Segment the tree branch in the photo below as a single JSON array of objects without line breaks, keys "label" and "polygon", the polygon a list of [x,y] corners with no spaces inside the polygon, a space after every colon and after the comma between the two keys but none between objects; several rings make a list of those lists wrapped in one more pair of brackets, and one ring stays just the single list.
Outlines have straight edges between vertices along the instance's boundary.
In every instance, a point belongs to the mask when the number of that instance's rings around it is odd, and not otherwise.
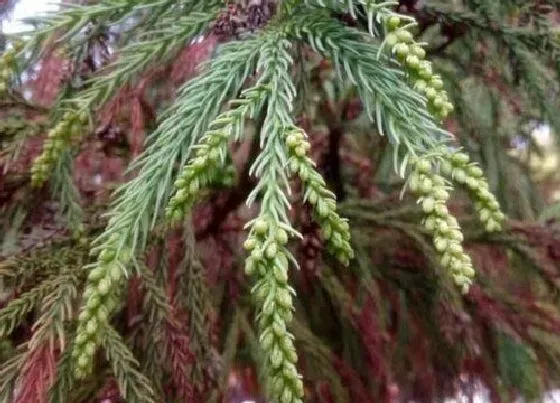
[{"label": "tree branch", "polygon": [[[213,209],[212,219],[205,228],[195,229],[195,236],[197,240],[204,239],[218,232],[222,224],[226,220],[230,213],[237,209],[239,205],[245,201],[253,187],[253,183],[249,174],[250,168],[259,151],[260,145],[259,136],[266,114],[262,113],[256,125],[256,130],[247,159],[242,171],[239,176],[239,182],[236,187],[230,192],[228,197],[223,204],[215,205]],[[266,111],[266,104],[262,109]]]}]

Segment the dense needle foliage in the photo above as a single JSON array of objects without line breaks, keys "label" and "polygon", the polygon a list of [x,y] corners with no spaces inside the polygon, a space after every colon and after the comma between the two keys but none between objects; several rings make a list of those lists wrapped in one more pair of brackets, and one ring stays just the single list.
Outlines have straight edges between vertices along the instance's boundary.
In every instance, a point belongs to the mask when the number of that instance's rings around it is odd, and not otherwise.
[{"label": "dense needle foliage", "polygon": [[[560,320],[559,301],[560,237],[555,219],[559,207],[550,204],[557,181],[533,169],[544,151],[533,135],[536,127],[546,122],[552,133],[560,133],[558,90],[560,51],[556,2],[492,0],[440,2],[360,0],[105,0],[63,5],[60,11],[30,20],[35,29],[9,41],[0,60],[1,121],[0,228],[0,402],[87,402],[99,399],[151,402],[238,401],[235,382],[242,378],[243,394],[280,403],[323,402],[434,401],[485,386],[493,401],[511,401],[516,397],[537,398],[557,384],[560,376]],[[544,155],[558,155],[553,134]]]}]

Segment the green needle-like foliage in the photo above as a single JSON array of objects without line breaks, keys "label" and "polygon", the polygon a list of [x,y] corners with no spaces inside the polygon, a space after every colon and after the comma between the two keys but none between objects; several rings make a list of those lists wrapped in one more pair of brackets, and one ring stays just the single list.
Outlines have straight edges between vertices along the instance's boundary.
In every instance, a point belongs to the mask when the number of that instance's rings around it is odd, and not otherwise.
[{"label": "green needle-like foliage", "polygon": [[[202,135],[210,120],[217,112],[221,104],[228,95],[237,91],[250,73],[258,45],[258,41],[247,41],[241,44],[231,44],[223,50],[222,56],[211,65],[207,74],[186,85],[180,93],[185,102],[177,102],[165,112],[162,123],[152,135],[153,141],[132,168],[141,167],[138,175],[118,191],[107,229],[95,242],[96,246],[94,250],[99,251],[98,263],[91,269],[89,276],[89,291],[85,293],[86,302],[78,329],[78,335],[83,334],[82,338],[78,344],[77,349],[91,342],[96,343],[95,336],[99,330],[105,326],[118,298],[117,293],[123,280],[128,274],[127,266],[131,265],[134,251],[145,246],[149,232],[158,217],[160,205],[169,196],[176,160],[183,164],[192,146]],[[85,370],[88,366],[96,349],[81,352],[83,357],[90,357],[82,360]],[[238,56],[240,51],[244,58],[236,58],[237,63],[232,63],[231,54]]]},{"label": "green needle-like foliage", "polygon": [[297,359],[293,338],[287,329],[293,314],[292,289],[287,283],[288,264],[293,258],[285,246],[289,235],[295,232],[288,221],[287,212],[289,205],[285,193],[288,186],[286,170],[287,158],[283,138],[290,123],[290,115],[295,92],[288,74],[292,61],[289,52],[289,42],[281,36],[271,34],[263,43],[258,68],[269,81],[272,91],[268,99],[266,114],[260,136],[260,142],[263,150],[251,168],[259,180],[248,200],[255,200],[260,194],[262,199],[258,218],[250,224],[249,241],[255,245],[247,245],[252,251],[246,263],[246,274],[256,274],[258,280],[252,292],[258,305],[258,324],[261,348],[267,357],[268,386],[269,392],[276,400],[284,402],[301,402],[303,397],[303,383],[295,366]]},{"label": "green needle-like foliage", "polygon": [[347,27],[325,14],[310,9],[307,13],[300,12],[288,24],[287,30],[298,38],[304,39],[317,51],[323,54],[334,62],[337,72],[342,80],[347,79],[356,85],[369,117],[376,122],[379,133],[388,135],[394,144],[403,144],[409,153],[429,149],[443,141],[444,131],[438,127],[430,115],[424,98],[410,91],[401,73],[387,65],[387,60],[378,60],[379,47],[366,39],[366,34]]},{"label": "green needle-like foliage", "polygon": [[[38,137],[42,131],[3,130],[0,140],[7,191],[0,192],[2,213],[12,218],[27,208],[30,216],[2,225],[16,234],[35,234],[25,223],[44,212],[42,187],[47,181],[58,205],[51,230],[52,244],[40,245],[1,237],[3,250],[17,250],[0,262],[0,401],[97,401],[116,392],[130,402],[217,401],[227,394],[228,378],[240,362],[254,366],[262,395],[274,403],[300,403],[306,401],[389,401],[402,388],[402,399],[447,397],[463,370],[496,392],[503,387],[535,398],[543,384],[535,373],[546,367],[553,381],[560,381],[560,320],[557,303],[557,259],[546,265],[526,229],[523,240],[500,207],[517,219],[519,211],[498,190],[513,187],[502,176],[514,157],[490,152],[509,149],[482,119],[475,119],[468,84],[479,67],[467,60],[480,49],[506,49],[513,63],[498,74],[517,95],[508,104],[528,103],[516,129],[537,116],[557,128],[555,78],[560,72],[558,39],[540,13],[508,1],[467,1],[452,7],[435,2],[356,0],[223,1],[219,0],[105,0],[64,5],[59,12],[32,19],[36,26],[0,57],[0,97],[45,113],[17,95],[22,84],[34,94],[36,82],[21,84],[21,71],[40,70],[57,56],[68,62],[51,115],[51,125],[41,146],[32,146],[16,179],[9,175],[25,141]],[[83,157],[91,148],[128,164],[109,200],[98,191],[84,190],[84,182],[103,186],[103,163],[92,164]],[[142,152],[131,162],[123,144],[100,147],[120,124],[122,110],[130,113],[127,142],[147,134]],[[483,258],[489,256],[527,277],[527,288],[506,292],[509,277],[491,271]],[[501,17],[516,10],[535,18],[530,29],[521,29]],[[459,24],[442,46],[429,26]],[[194,59],[185,83],[169,94],[169,82]],[[490,92],[491,122],[507,108]],[[445,386],[439,392],[421,390],[422,379]],[[196,59],[204,46],[212,47],[206,64]],[[511,370],[511,363],[526,362],[528,370]],[[462,38],[457,50],[453,48],[453,35]],[[463,194],[471,204],[455,203]],[[546,304],[532,301],[537,293]],[[418,374],[409,388],[410,374]]]},{"label": "green needle-like foliage", "polygon": [[[99,76],[94,78],[87,83],[88,88],[78,93],[76,97],[63,101],[72,109],[76,109],[81,112],[67,112],[63,118],[49,134],[49,140],[45,143],[43,152],[34,163],[32,180],[35,185],[40,185],[48,178],[53,162],[57,160],[72,139],[78,137],[84,130],[84,126],[88,120],[88,114],[109,100],[116,89],[121,87],[128,83],[152,64],[173,57],[183,44],[188,42],[207,28],[208,23],[214,19],[217,11],[216,2],[207,2],[204,6],[191,2],[185,2],[186,11],[192,13],[183,18],[179,19],[165,15],[161,16],[159,22],[149,32],[143,32],[138,41],[134,42],[123,48],[119,58],[105,67]],[[89,22],[86,11],[86,16],[81,15],[80,21],[74,29],[81,28],[84,21]],[[160,1],[158,6],[163,6]]]}]

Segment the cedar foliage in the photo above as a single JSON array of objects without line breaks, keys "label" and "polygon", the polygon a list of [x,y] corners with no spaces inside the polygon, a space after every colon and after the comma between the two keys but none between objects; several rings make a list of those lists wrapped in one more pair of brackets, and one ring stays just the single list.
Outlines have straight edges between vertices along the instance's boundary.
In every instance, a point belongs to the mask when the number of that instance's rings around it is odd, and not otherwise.
[{"label": "cedar foliage", "polygon": [[537,398],[558,383],[560,357],[558,285],[560,243],[554,208],[544,209],[555,179],[535,182],[530,162],[542,152],[531,136],[536,124],[547,122],[559,134],[557,90],[560,67],[556,2],[501,1],[251,0],[104,0],[83,5],[67,4],[57,13],[30,20],[36,29],[10,41],[0,61],[2,102],[1,139],[0,402],[83,402],[101,399],[152,402],[237,401],[231,379],[246,373],[244,391],[276,402],[435,401],[485,385],[494,401],[511,401],[517,396]]}]

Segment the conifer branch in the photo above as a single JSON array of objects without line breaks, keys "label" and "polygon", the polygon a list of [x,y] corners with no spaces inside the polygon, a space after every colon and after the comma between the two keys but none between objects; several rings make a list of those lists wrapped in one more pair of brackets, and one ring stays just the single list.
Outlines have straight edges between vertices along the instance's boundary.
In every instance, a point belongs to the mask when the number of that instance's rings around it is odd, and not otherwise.
[{"label": "conifer branch", "polygon": [[288,149],[289,158],[288,162],[290,171],[299,176],[304,185],[304,200],[313,206],[314,219],[320,224],[323,237],[326,241],[329,251],[342,263],[347,267],[354,255],[350,242],[349,223],[336,212],[336,203],[334,193],[327,189],[324,179],[314,168],[315,162],[305,154],[311,148],[301,129],[294,127],[286,131],[286,137],[285,142]]},{"label": "conifer branch", "polygon": [[268,377],[267,391],[276,402],[293,403],[301,402],[303,397],[303,384],[296,368],[297,356],[291,335],[287,329],[292,317],[293,306],[292,295],[295,291],[287,284],[289,260],[294,260],[286,246],[289,235],[299,235],[291,226],[287,216],[289,205],[285,192],[288,188],[286,165],[288,160],[283,139],[292,123],[290,115],[295,94],[295,89],[288,73],[293,60],[288,52],[290,43],[279,34],[270,34],[263,44],[259,61],[259,69],[262,73],[261,80],[270,80],[269,84],[273,89],[268,99],[266,115],[260,136],[262,150],[250,170],[260,179],[247,199],[249,204],[262,194],[259,217],[246,225],[251,228],[245,247],[251,254],[246,261],[246,273],[257,277],[257,282],[252,291],[255,297],[259,310],[257,318],[260,336],[259,341],[266,357],[266,369]]},{"label": "conifer branch", "polygon": [[446,204],[450,196],[448,192],[451,188],[439,174],[433,173],[431,164],[427,158],[421,158],[413,163],[414,169],[409,178],[409,186],[412,192],[420,196],[418,202],[422,204],[422,209],[426,215],[425,228],[432,234],[434,246],[439,255],[441,265],[450,271],[456,285],[461,288],[463,293],[467,293],[475,273],[470,257],[464,252],[462,244],[464,236],[456,219],[449,211]]},{"label": "conifer branch", "polygon": [[32,401],[44,402],[51,384],[55,377],[55,364],[58,357],[58,350],[54,345],[49,346],[48,342],[44,342],[37,346],[30,346],[22,366],[20,374],[16,383],[16,391],[14,403],[25,403]]},{"label": "conifer branch", "polygon": [[10,85],[15,81],[14,77],[18,72],[20,67],[19,65],[18,54],[23,48],[23,44],[19,42],[14,43],[14,48],[5,51],[0,57],[0,96],[12,95],[10,89]]},{"label": "conifer branch", "polygon": [[[67,111],[52,129],[48,133],[43,145],[43,149],[41,153],[35,160],[31,168],[31,182],[33,186],[38,187],[42,185],[50,176],[54,174],[56,183],[55,187],[61,187],[62,191],[66,186],[70,186],[65,183],[69,180],[66,175],[60,173],[68,170],[63,168],[67,165],[66,161],[60,161],[61,157],[68,160],[68,146],[72,140],[80,136],[85,129],[88,122],[88,113],[86,110],[79,113]],[[60,200],[65,200],[68,196],[63,194]]]},{"label": "conifer branch", "polygon": [[[392,12],[383,4],[372,4],[367,8],[370,35],[383,37],[383,45],[392,46],[392,52],[413,84],[415,90],[426,97],[429,112],[437,119],[445,119],[453,109],[453,105],[449,101],[441,77],[433,73],[432,63],[425,60],[426,52],[420,43],[415,42],[412,33],[407,30],[417,24],[413,17],[402,16]],[[373,22],[374,15],[381,24],[382,29],[374,29]]]},{"label": "conifer branch", "polygon": [[71,342],[69,346],[62,353],[61,357],[58,362],[56,370],[56,377],[49,390],[48,397],[48,403],[65,403],[67,400],[74,383],[74,378],[72,368],[73,358],[72,360],[73,343]]},{"label": "conifer branch", "polygon": [[232,105],[236,105],[236,107],[221,114],[209,124],[209,128],[196,148],[196,155],[185,167],[174,184],[176,191],[169,203],[166,213],[167,218],[176,222],[182,220],[186,211],[191,208],[195,198],[203,187],[208,186],[213,179],[219,175],[219,170],[226,162],[228,140],[239,141],[244,132],[244,122],[246,118],[254,118],[263,106],[265,98],[272,90],[259,82],[256,86],[242,92],[243,97],[229,102]]},{"label": "conifer branch", "polygon": [[0,402],[12,402],[14,398],[16,380],[25,360],[25,346],[20,346],[18,350],[11,358],[4,362],[2,362],[0,369]]},{"label": "conifer branch", "polygon": [[[383,103],[382,85],[373,85],[373,66],[369,66],[372,60],[379,60],[381,55],[380,48],[375,58],[372,53],[362,67],[360,59],[365,49],[360,49],[358,45],[365,45],[365,41],[353,40],[352,36],[359,37],[358,33],[317,14],[316,22],[310,22],[308,18],[298,27],[291,27],[293,33],[300,38],[305,37],[315,50],[329,55],[334,61],[340,76],[343,67],[348,80],[357,85],[369,115],[373,119],[372,108],[367,99],[368,91],[373,92],[376,97],[376,119],[380,133],[383,133],[383,126],[387,126],[393,133],[390,138],[398,145],[402,140],[405,144],[408,152],[414,153],[418,151],[435,150],[445,139],[438,135],[446,132],[437,127],[432,120],[426,116],[426,112],[430,111],[440,118],[445,117],[452,107],[443,88],[441,78],[433,76],[431,64],[421,60],[425,55],[425,51],[416,44],[408,45],[414,40],[405,27],[399,28],[401,21],[400,17],[384,10],[382,5],[370,5],[368,12],[370,23],[370,33],[374,36],[374,28],[372,22],[375,11],[380,11],[378,19],[385,24],[385,30],[391,32],[383,42],[393,46],[393,51],[404,64],[410,77],[419,77],[414,87],[427,96],[427,104],[423,99],[410,110],[415,111],[423,118],[413,122],[410,118],[405,127],[410,128],[417,124],[417,140],[409,139],[406,134],[395,134],[395,121],[390,118],[396,116],[395,111],[382,110]],[[447,211],[445,205],[448,195],[444,188],[435,191],[431,187],[431,179],[422,179],[430,188],[422,188],[422,192],[430,194],[436,198],[427,197],[422,199],[424,212],[431,214],[436,206],[437,213],[449,229],[441,229],[439,237],[434,238],[436,249],[441,253],[448,250],[449,245],[453,246],[453,252],[445,253],[441,263],[447,267],[453,266],[452,271],[456,283],[466,292],[474,273],[470,259],[456,243],[462,241],[462,232],[452,232],[457,226],[456,221]],[[414,191],[418,191],[421,186],[417,177],[413,175]],[[500,227],[492,218],[488,227],[491,231]],[[442,178],[432,175],[432,179],[437,179],[436,187],[444,185]],[[405,171],[408,158],[405,158],[401,167],[401,175]],[[433,230],[435,218],[431,218],[427,228]],[[402,88],[402,82],[392,84],[392,88]],[[503,219],[498,210],[495,217]],[[383,125],[383,119],[388,119],[389,124]],[[446,234],[450,236],[449,240],[442,238]],[[407,101],[403,89],[403,102]],[[368,82],[364,77],[372,77]],[[398,157],[395,153],[395,164]],[[424,174],[429,172],[420,170]],[[443,201],[441,205],[436,201]],[[395,97],[390,101],[395,102]],[[409,118],[414,117],[409,113]]]},{"label": "conifer branch", "polygon": [[[118,296],[114,294],[121,286],[124,277],[128,275],[127,267],[137,249],[144,249],[149,234],[158,219],[162,203],[168,199],[172,186],[176,164],[182,167],[190,154],[192,146],[198,142],[212,119],[217,115],[224,100],[237,92],[254,69],[255,60],[260,42],[256,38],[224,45],[206,73],[186,84],[180,91],[177,101],[163,113],[161,123],[149,138],[146,150],[132,165],[131,170],[139,169],[138,175],[118,189],[106,230],[95,242],[93,253],[98,253],[98,262],[90,272],[89,277],[90,292],[84,296],[86,306],[80,319],[77,348],[84,354],[83,347],[90,341],[94,341],[99,328],[107,326],[107,319]],[[90,365],[83,359],[84,370]],[[97,317],[99,311],[103,312],[100,321]],[[95,350],[87,353],[92,358]],[[86,333],[88,323],[90,332]]]},{"label": "conifer branch", "polygon": [[[159,262],[153,273],[149,267],[140,265],[142,283],[145,293],[143,304],[146,320],[141,324],[142,328],[141,333],[141,347],[144,351],[141,364],[141,370],[148,378],[152,383],[156,392],[163,395],[163,387],[165,372],[165,367],[162,365],[165,359],[164,350],[164,322],[165,318],[169,313],[170,308],[163,288],[159,281],[161,272],[166,270],[164,263],[164,259],[160,257]],[[156,239],[156,247],[159,249],[164,247],[164,242],[160,239]],[[153,304],[154,299],[157,303]]]},{"label": "conifer branch", "polygon": [[82,234],[84,230],[83,225],[83,219],[84,215],[80,201],[80,196],[73,179],[72,170],[73,157],[69,150],[65,150],[61,154],[56,162],[51,175],[51,191],[53,195],[58,195],[61,206],[60,210],[65,216],[68,227],[76,237]]},{"label": "conifer branch", "polygon": [[[506,220],[479,167],[463,153],[448,146],[448,134],[439,124],[453,108],[435,67],[426,58],[431,48],[413,39],[414,16],[446,37],[437,61],[457,106],[455,122],[473,152],[479,143],[485,156],[498,151],[497,163],[485,158],[496,183],[515,171],[501,146],[503,127],[479,139],[476,131],[502,124],[501,113],[516,103],[515,136],[525,119],[547,117],[553,126],[559,46],[545,12],[533,11],[547,4],[519,5],[508,2],[475,1],[450,8],[437,2],[397,2],[412,14],[399,14],[394,0],[288,0],[236,1],[223,7],[223,0],[101,0],[85,6],[70,5],[43,20],[25,48],[18,46],[0,56],[0,95],[9,95],[22,66],[38,61],[44,47],[67,49],[77,69],[86,48],[94,52],[98,35],[118,31],[120,48],[113,62],[87,78],[82,92],[65,91],[53,109],[55,122],[32,173],[33,185],[50,178],[53,191],[61,195],[61,208],[76,236],[103,230],[90,251],[96,262],[86,266],[86,239],[38,246],[34,232],[7,235],[22,242],[22,251],[0,263],[2,301],[9,301],[0,312],[0,362],[0,401],[37,400],[50,384],[49,403],[110,399],[107,389],[129,401],[217,401],[226,394],[237,360],[249,354],[254,361],[262,391],[274,403],[297,403],[308,400],[371,402],[386,397],[393,385],[409,394],[410,375],[424,370],[427,389],[453,394],[439,384],[459,376],[441,369],[438,363],[484,360],[497,348],[500,365],[479,376],[488,386],[506,385],[525,394],[526,387],[510,380],[529,377],[543,361],[543,378],[557,379],[560,353],[555,346],[560,323],[553,306],[541,307],[540,290],[549,303],[557,292],[554,262],[559,248],[551,230],[529,228],[524,237],[482,233],[500,231]],[[212,29],[209,42],[239,37],[239,41],[219,47],[206,72],[184,85],[149,137],[146,149],[127,171],[133,179],[118,188],[108,214],[109,224],[101,230],[97,215],[80,209],[79,191],[72,181],[72,147],[91,126],[101,105],[160,61],[167,63],[189,42],[193,45],[184,57],[208,48],[191,40]],[[239,221],[250,211],[256,203],[257,217],[247,223],[245,274],[251,278],[257,326],[250,327],[243,296],[230,307],[222,295],[223,277],[215,275],[208,240],[228,249],[224,261],[239,281],[236,262],[229,261],[239,244]],[[229,145],[245,136],[245,119],[256,119],[257,128],[240,183],[228,198],[221,193],[210,200],[211,208],[195,211],[195,230],[187,218],[194,203],[226,181]],[[464,186],[482,226],[467,218],[461,226],[450,212],[451,183]],[[493,102],[487,119],[472,119],[470,81],[500,81],[483,94]],[[480,262],[478,287],[471,287],[463,307],[459,293],[436,275],[440,265],[463,291],[468,291],[475,272],[462,238],[473,244],[473,258]],[[298,265],[287,243],[300,236],[296,222],[304,233],[302,274],[297,300],[288,275]],[[291,205],[290,178],[297,175],[321,231],[309,227],[307,210]],[[421,208],[410,203],[394,206],[401,180],[388,175],[391,153],[408,190],[416,196]],[[339,206],[320,173],[335,168],[345,183],[345,203]],[[351,116],[338,126],[328,145],[319,126],[331,124],[337,105],[353,105]],[[505,284],[521,285],[522,293],[490,282],[496,268],[524,273],[519,283],[511,276]],[[11,195],[12,185],[0,192],[0,201],[12,204],[31,198],[17,181],[18,194]],[[294,83],[291,45],[301,45],[302,82]],[[336,273],[321,260],[322,247],[350,269]],[[312,158],[327,147],[342,157],[317,168]],[[508,353],[528,364],[527,371],[510,371],[504,358]],[[293,103],[299,88],[310,82],[310,91],[298,95],[305,107],[302,116]],[[32,213],[25,215],[25,229],[45,230]],[[169,97],[161,82],[152,81],[156,102]],[[370,120],[389,141],[362,138],[371,131]],[[376,379],[371,387],[362,386],[361,369],[368,369]],[[185,225],[182,245],[177,231],[168,237],[169,223]],[[205,397],[215,368],[222,370],[213,393]],[[521,337],[514,344],[493,330],[502,328]],[[73,320],[77,292],[84,288],[77,324]],[[507,50],[496,62],[483,60],[495,50]],[[515,102],[501,101],[508,88],[517,91]],[[97,348],[104,348],[109,362],[98,362]],[[214,357],[213,335],[223,344]],[[397,354],[405,365],[386,365]],[[293,320],[296,305],[302,308],[299,322]],[[235,212],[246,197],[250,208]],[[220,302],[215,323],[211,304]],[[15,137],[1,142],[17,149]],[[474,354],[468,351],[473,337],[478,348]],[[307,376],[305,395],[299,369]],[[388,199],[363,199],[375,193]],[[214,299],[208,287],[221,289]],[[324,316],[335,316],[330,322],[315,320]],[[370,145],[381,151],[367,156]],[[539,276],[528,279],[527,267]],[[297,115],[306,131],[294,124]],[[311,302],[307,324],[302,321]],[[340,212],[352,219],[351,228]],[[54,360],[60,357],[54,379]]]},{"label": "conifer branch", "polygon": [[44,44],[56,35],[56,43],[61,44],[66,43],[73,37],[79,34],[91,23],[110,25],[115,25],[123,22],[128,18],[140,13],[147,13],[158,14],[163,10],[168,9],[178,3],[183,6],[198,2],[194,0],[153,0],[146,1],[140,0],[105,0],[98,3],[85,5],[65,3],[61,11],[50,13],[43,16],[25,18],[24,22],[39,27],[32,31],[33,35],[28,42],[28,49],[37,50],[33,47]]},{"label": "conifer branch", "polygon": [[188,335],[189,348],[192,355],[188,357],[192,365],[192,369],[189,373],[189,379],[200,392],[204,378],[204,372],[211,360],[211,347],[209,323],[209,315],[211,307],[211,297],[205,277],[205,269],[195,253],[195,241],[191,222],[188,218],[183,225],[182,234],[182,242],[184,246],[184,255],[180,264],[176,269],[173,280],[179,282],[172,298],[172,304],[176,312],[187,318],[186,325],[181,327]]},{"label": "conifer branch", "polygon": [[138,41],[132,42],[121,49],[116,60],[106,66],[98,72],[97,76],[86,82],[87,89],[80,91],[75,97],[66,101],[71,105],[77,105],[79,109],[94,110],[108,101],[115,91],[134,79],[140,73],[153,63],[164,63],[170,59],[196,36],[204,32],[215,18],[218,10],[218,1],[214,0],[201,8],[200,12],[189,12],[185,15],[179,16],[169,16],[160,19],[156,25],[150,30],[143,32]]},{"label": "conifer branch", "polygon": [[[379,47],[365,39],[365,35],[338,22],[319,12],[309,13],[302,11],[289,20],[287,31],[293,36],[310,44],[314,50],[333,60],[337,73],[341,80],[349,80],[357,87],[369,118],[377,124],[379,134],[387,134],[397,153],[399,145],[403,145],[406,151],[413,154],[435,148],[447,139],[448,134],[438,126],[430,115],[424,98],[410,90],[401,72],[387,66],[387,59],[380,55]],[[395,152],[395,162],[399,157]]]},{"label": "conifer branch", "polygon": [[165,320],[171,320],[171,307],[170,305],[164,289],[158,284],[153,272],[142,262],[140,262],[139,266],[141,281],[142,279],[142,285],[145,290],[145,297],[144,304],[147,308],[149,323],[161,323]]},{"label": "conifer branch", "polygon": [[[480,37],[493,38],[500,48],[507,53],[516,74],[523,78],[520,83],[535,105],[545,114],[546,118],[557,130],[560,126],[560,121],[554,107],[555,102],[551,100],[551,91],[558,93],[555,83],[560,73],[560,45],[557,40],[557,26],[545,19],[536,30],[531,27],[522,27],[507,23],[496,11],[487,7],[483,2],[471,9],[452,7],[446,4],[425,5],[421,11],[429,17],[442,23],[460,25],[468,28],[469,32]],[[552,62],[555,66],[555,71],[551,72],[549,66]],[[536,53],[534,49],[542,49]]]},{"label": "conifer branch", "polygon": [[152,386],[147,378],[138,370],[139,364],[131,352],[124,343],[120,335],[111,327],[107,326],[102,333],[101,341],[104,347],[107,356],[118,384],[122,397],[128,401],[154,403],[160,401],[155,394]]},{"label": "conifer branch", "polygon": [[494,232],[500,230],[505,219],[505,215],[500,210],[499,204],[495,197],[488,189],[488,183],[484,178],[482,169],[477,165],[473,163],[469,163],[469,158],[467,154],[456,151],[444,154],[440,166],[440,170],[445,176],[449,177],[466,188],[470,197],[474,202],[475,208],[484,227],[487,232]]},{"label": "conifer branch", "polygon": [[187,332],[186,326],[182,326],[178,324],[167,321],[166,326],[166,346],[165,350],[166,356],[169,361],[169,369],[171,373],[171,377],[175,386],[177,397],[182,400],[187,401],[191,401],[194,399],[195,391],[193,384],[193,367],[195,358],[190,348],[190,341]]},{"label": "conifer branch", "polygon": [[4,308],[0,309],[0,337],[4,337],[10,334],[15,328],[24,319],[26,315],[34,310],[43,300],[46,296],[53,292],[58,283],[57,277],[52,277],[31,290],[10,301]]},{"label": "conifer branch", "polygon": [[171,189],[172,179],[176,160],[182,168],[192,151],[192,146],[200,140],[210,121],[214,118],[227,97],[237,92],[253,70],[259,44],[259,40],[251,39],[241,42],[233,42],[222,46],[215,60],[209,65],[206,73],[186,84],[179,92],[176,102],[162,113],[159,126],[148,139],[148,145],[145,151],[131,166],[130,171],[139,170],[138,176],[118,189],[107,231],[96,242],[97,246],[107,240],[113,232],[126,230],[129,234],[121,239],[120,246],[130,242],[133,250],[144,248],[149,229],[153,227],[162,209],[162,205]]},{"label": "conifer branch", "polygon": [[116,60],[103,68],[97,76],[86,82],[87,88],[79,92],[71,98],[62,100],[61,107],[69,110],[50,132],[43,151],[32,167],[32,182],[36,185],[41,185],[48,177],[52,166],[57,160],[59,153],[65,151],[72,140],[78,138],[85,129],[88,121],[88,115],[110,99],[115,91],[131,81],[149,65],[155,62],[165,62],[172,57],[194,37],[207,29],[208,25],[216,16],[217,9],[215,0],[207,4],[202,10],[208,12],[194,12],[181,17],[174,16],[163,18],[155,25],[153,29],[144,33],[139,41],[133,42],[123,48]]},{"label": "conifer branch", "polygon": [[88,252],[87,245],[83,242],[78,243],[69,237],[57,237],[53,239],[48,239],[42,246],[34,245],[20,251],[15,255],[4,257],[0,264],[0,278],[5,279],[12,289],[25,290],[32,288],[31,283],[35,286],[45,280],[60,274],[62,266],[66,268],[79,268]]},{"label": "conifer branch", "polygon": [[209,337],[210,333],[208,328],[209,310],[209,292],[204,275],[204,268],[199,260],[195,260],[189,265],[187,279],[181,280],[183,283],[186,282],[185,299],[184,309],[189,313],[189,320],[188,322],[191,348],[195,358],[193,372],[193,381],[200,384],[203,380],[204,365],[208,363],[210,359],[211,345],[209,341]]},{"label": "conifer branch", "polygon": [[151,336],[146,341],[149,352],[156,352],[160,354],[152,357],[157,362],[146,363],[146,365],[161,367],[162,363],[169,371],[177,392],[177,397],[186,401],[193,401],[194,389],[192,385],[192,378],[193,354],[190,350],[190,341],[187,335],[186,324],[179,322],[164,290],[158,284],[150,269],[142,264],[141,269],[142,282],[146,292],[145,303],[149,317],[149,326],[147,326],[147,335]]},{"label": "conifer branch", "polygon": [[[412,22],[402,27],[402,17],[393,13],[382,4],[372,4],[368,9],[368,18],[370,22],[370,33],[374,36],[372,22],[374,14],[378,12],[377,19],[383,22],[384,31],[388,33],[384,38],[384,42],[393,47],[393,52],[400,61],[408,75],[414,82],[414,88],[427,97],[429,111],[439,118],[444,118],[453,110],[453,106],[449,101],[440,76],[432,74],[432,64],[423,60],[427,53],[420,45],[414,42],[412,35],[405,29],[416,23],[413,17],[404,17]],[[458,183],[465,183],[471,195],[478,202],[477,210],[481,212],[481,218],[488,232],[500,229],[504,216],[499,210],[499,206],[495,198],[488,190],[488,183],[482,178],[483,172],[479,167],[473,164],[468,164],[470,158],[465,154],[457,152],[451,154],[447,153],[442,153],[442,171],[448,176],[452,176]],[[428,184],[425,177],[424,183],[416,185],[416,189]],[[464,258],[465,262],[471,260]],[[440,181],[440,177],[435,177]]]},{"label": "conifer branch", "polygon": [[30,350],[39,349],[40,345],[48,341],[51,351],[56,344],[62,350],[64,350],[66,341],[65,332],[65,326],[73,317],[73,307],[77,296],[80,279],[77,275],[71,272],[66,272],[57,277],[54,290],[44,297],[42,303],[42,313],[34,323],[33,335],[30,341],[29,346]]}]

